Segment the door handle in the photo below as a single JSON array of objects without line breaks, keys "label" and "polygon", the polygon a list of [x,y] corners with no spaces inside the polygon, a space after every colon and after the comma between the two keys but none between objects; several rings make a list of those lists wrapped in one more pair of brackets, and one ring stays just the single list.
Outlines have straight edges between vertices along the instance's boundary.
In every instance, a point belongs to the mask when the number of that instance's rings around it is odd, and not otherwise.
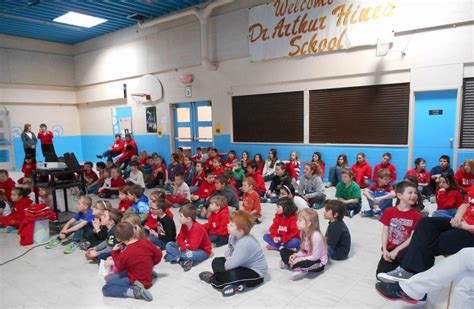
[{"label": "door handle", "polygon": [[454,139],[452,138],[451,137],[449,141],[450,143],[450,147],[453,147]]}]

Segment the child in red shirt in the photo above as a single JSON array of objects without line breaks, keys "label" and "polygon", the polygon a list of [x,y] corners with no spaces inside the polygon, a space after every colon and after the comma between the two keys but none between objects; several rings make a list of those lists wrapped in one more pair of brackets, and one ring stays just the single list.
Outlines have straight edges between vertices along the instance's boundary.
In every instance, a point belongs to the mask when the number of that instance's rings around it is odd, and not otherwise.
[{"label": "child in red shirt", "polygon": [[426,165],[426,161],[425,160],[421,158],[417,158],[414,163],[415,163],[415,168],[408,171],[407,172],[404,178],[408,176],[413,176],[417,177],[418,181],[418,190],[424,197],[429,199],[429,198],[433,197],[433,193],[430,184],[431,179],[430,174],[427,170],[425,170]]},{"label": "child in red shirt", "polygon": [[162,157],[157,155],[154,159],[154,164],[152,168],[152,175],[151,180],[147,183],[146,187],[148,188],[163,187],[165,182],[167,178],[167,169]]},{"label": "child in red shirt", "polygon": [[291,198],[282,198],[276,202],[277,210],[272,224],[269,229],[269,233],[264,234],[263,238],[267,245],[267,250],[278,250],[283,247],[289,249],[294,249],[298,250],[300,247],[300,234],[296,224],[297,218],[297,208]]},{"label": "child in red shirt", "polygon": [[298,155],[296,151],[292,151],[290,154],[290,159],[288,165],[287,163],[287,168],[289,175],[290,179],[295,180],[295,181],[299,179],[301,164],[301,163],[298,158]]},{"label": "child in red shirt", "polygon": [[243,151],[241,155],[241,161],[240,159],[241,166],[245,171],[248,165],[249,165],[251,161],[249,157],[249,153],[247,151]]},{"label": "child in red shirt", "polygon": [[210,199],[208,222],[204,226],[208,233],[210,237],[211,242],[215,244],[217,248],[228,243],[228,239],[229,235],[227,229],[227,225],[229,222],[229,210],[225,196],[215,196]]},{"label": "child in red shirt", "polygon": [[11,190],[11,212],[9,215],[0,217],[0,226],[6,227],[6,232],[11,233],[16,232],[19,226],[25,215],[25,210],[29,208],[32,205],[33,201],[29,198],[25,189],[19,187]]},{"label": "child in red shirt", "polygon": [[191,199],[194,206],[197,207],[205,202],[212,194],[215,190],[215,175],[213,171],[211,170],[206,170],[204,174],[205,174],[205,180],[194,193]]},{"label": "child in red shirt", "polygon": [[30,154],[26,154],[25,157],[24,162],[21,169],[24,175],[23,177],[18,180],[19,185],[20,184],[23,184],[23,181],[25,177],[32,177],[33,171],[35,168],[36,170],[36,164],[33,160],[33,158]]},{"label": "child in red shirt", "polygon": [[233,166],[233,161],[237,159],[237,156],[235,151],[234,150],[230,150],[227,154],[227,159],[224,164],[224,167],[227,169],[232,170]]},{"label": "child in red shirt", "polygon": [[114,198],[118,197],[119,189],[124,186],[126,185],[126,184],[125,180],[121,177],[121,169],[119,168],[112,168],[110,174],[111,178],[110,179],[110,187],[108,188],[101,188],[101,190],[99,194],[99,197],[104,198]]},{"label": "child in red shirt", "polygon": [[12,202],[11,197],[12,190],[15,188],[16,184],[9,176],[8,171],[6,170],[0,170],[0,190],[4,192],[8,202]]},{"label": "child in red shirt", "polygon": [[263,159],[262,154],[258,153],[254,155],[253,161],[257,163],[257,168],[256,172],[260,174],[261,176],[263,173],[263,169],[265,165],[265,161]]},{"label": "child in red shirt", "polygon": [[377,267],[376,274],[389,272],[396,269],[400,264],[401,257],[399,253],[409,245],[414,231],[418,222],[423,216],[412,207],[416,204],[418,196],[416,185],[408,181],[401,181],[396,187],[396,195],[400,202],[397,206],[388,208],[382,215],[380,220],[383,225],[382,244],[383,253]]},{"label": "child in red shirt", "polygon": [[463,164],[456,173],[454,177],[456,183],[460,189],[462,189],[463,193],[467,193],[470,187],[474,185],[474,160],[472,159],[466,159]]},{"label": "child in red shirt", "polygon": [[258,193],[254,189],[255,182],[253,178],[249,177],[245,177],[242,183],[243,198],[243,202],[242,206],[244,210],[248,212],[254,217],[257,224],[261,223],[260,219],[261,217],[261,210],[260,197]]},{"label": "child in red shirt", "polygon": [[193,179],[191,183],[191,188],[190,186],[191,193],[195,193],[198,189],[201,184],[205,181],[205,175],[202,162],[196,161],[198,162],[194,162],[195,167],[194,169],[195,171]]},{"label": "child in red shirt", "polygon": [[260,195],[258,196],[262,197],[265,195],[266,191],[264,180],[261,174],[257,172],[258,167],[256,162],[252,161],[247,167],[247,177],[249,177],[253,178],[255,182],[255,187],[254,185],[255,191]]},{"label": "child in red shirt", "polygon": [[86,186],[91,186],[94,182],[98,180],[99,177],[97,175],[92,169],[93,165],[93,163],[89,161],[88,161],[84,163],[84,179],[86,183]]},{"label": "child in red shirt", "polygon": [[118,199],[119,197],[119,203],[117,209],[121,211],[122,214],[124,214],[130,207],[133,203],[133,201],[129,199],[128,194],[128,186],[124,186],[119,189],[119,194]]},{"label": "child in red shirt", "polygon": [[127,222],[120,222],[115,229],[115,237],[119,242],[113,247],[112,254],[113,261],[118,273],[106,277],[106,283],[102,289],[103,295],[107,297],[116,297],[123,298],[127,297],[152,301],[154,296],[147,290],[153,285],[153,267],[161,261],[162,253],[148,238],[138,239],[135,235],[136,227]]},{"label": "child in red shirt", "polygon": [[456,214],[458,208],[463,202],[463,198],[461,192],[456,183],[453,176],[450,174],[446,173],[439,176],[438,189],[436,195],[437,206],[437,210],[433,212],[432,217],[442,217],[453,218]]},{"label": "child in red shirt", "polygon": [[203,226],[196,221],[197,213],[196,209],[192,204],[187,204],[179,209],[179,220],[181,224],[181,228],[175,242],[168,242],[166,246],[166,253],[165,260],[172,263],[175,262],[179,262],[184,271],[189,271],[193,265],[197,264],[207,259],[211,255],[212,245],[208,234]]},{"label": "child in red shirt", "polygon": [[225,171],[224,167],[221,164],[221,158],[219,157],[214,157],[212,161],[212,169],[214,172],[216,177],[217,177],[224,173]]},{"label": "child in red shirt", "polygon": [[396,167],[389,162],[392,158],[391,154],[387,152],[383,154],[382,158],[382,162],[376,166],[374,170],[373,181],[377,183],[378,177],[378,171],[384,169],[390,171],[391,175],[390,184],[394,185],[393,184],[397,181]]},{"label": "child in red shirt", "polygon": [[361,189],[365,188],[371,184],[372,170],[371,166],[367,163],[365,159],[366,157],[364,153],[358,153],[357,156],[357,161],[351,168],[351,169],[353,173],[353,180],[359,185]]}]

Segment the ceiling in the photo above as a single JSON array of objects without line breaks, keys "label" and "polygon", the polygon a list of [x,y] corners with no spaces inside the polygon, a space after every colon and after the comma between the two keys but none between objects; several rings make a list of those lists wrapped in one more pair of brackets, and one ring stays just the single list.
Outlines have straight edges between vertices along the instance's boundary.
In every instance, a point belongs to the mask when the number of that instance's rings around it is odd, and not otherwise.
[{"label": "ceiling", "polygon": [[[57,42],[71,45],[134,25],[138,21],[126,17],[135,14],[141,14],[150,19],[176,12],[209,1],[207,0],[0,0],[0,34]],[[100,17],[109,21],[91,28],[84,28],[57,23],[52,20],[70,11]]]}]

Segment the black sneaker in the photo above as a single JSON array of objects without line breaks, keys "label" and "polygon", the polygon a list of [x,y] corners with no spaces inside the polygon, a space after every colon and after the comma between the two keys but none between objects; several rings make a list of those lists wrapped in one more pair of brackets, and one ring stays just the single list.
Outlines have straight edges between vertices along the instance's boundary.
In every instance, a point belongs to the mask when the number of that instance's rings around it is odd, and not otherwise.
[{"label": "black sneaker", "polygon": [[186,272],[190,270],[193,266],[193,261],[191,260],[187,261],[180,261],[180,264],[184,271]]},{"label": "black sneaker", "polygon": [[144,288],[143,284],[139,281],[138,280],[133,284],[132,288],[134,296],[137,299],[142,299],[149,302],[153,300],[153,296],[152,295],[148,290]]},{"label": "black sneaker", "polygon": [[240,293],[244,291],[246,288],[246,286],[241,284],[242,285],[229,285],[225,286],[222,290],[222,295],[225,297],[227,297],[235,295],[236,293]]},{"label": "black sneaker", "polygon": [[101,155],[96,155],[97,158],[102,159],[104,157]]},{"label": "black sneaker", "polygon": [[212,282],[214,275],[214,273],[207,271],[203,272],[202,271],[199,275],[200,280],[201,280],[209,284]]},{"label": "black sneaker", "polygon": [[386,299],[393,301],[397,301],[398,300],[403,301],[410,304],[422,304],[426,303],[426,294],[422,300],[417,300],[410,297],[402,290],[398,282],[394,283],[378,282],[376,284],[376,289],[379,294]]},{"label": "black sneaker", "polygon": [[398,282],[407,280],[413,276],[413,272],[412,274],[401,267],[399,265],[396,269],[387,273],[378,273],[377,278],[381,281],[385,282],[390,283]]}]

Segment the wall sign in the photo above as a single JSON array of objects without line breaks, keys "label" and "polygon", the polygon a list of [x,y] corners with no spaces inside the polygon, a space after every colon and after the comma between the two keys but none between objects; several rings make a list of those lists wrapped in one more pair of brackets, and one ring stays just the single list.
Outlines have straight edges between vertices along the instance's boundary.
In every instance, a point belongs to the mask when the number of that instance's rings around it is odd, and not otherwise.
[{"label": "wall sign", "polygon": [[188,98],[192,97],[192,87],[191,85],[187,85],[186,87],[185,85],[185,97]]},{"label": "wall sign", "polygon": [[443,114],[443,110],[429,110],[429,115],[441,115]]},{"label": "wall sign", "polygon": [[121,134],[123,138],[127,131],[129,133],[133,132],[132,127],[132,111],[131,107],[122,107],[118,108],[112,108],[112,118],[113,134]]},{"label": "wall sign", "polygon": [[284,57],[294,57],[352,48],[357,46],[370,45],[376,45],[377,39],[382,38],[392,42],[393,36],[393,16],[395,12],[394,4],[386,0],[275,0],[269,3],[255,7],[250,10],[248,34],[251,61],[256,61]]},{"label": "wall sign", "polygon": [[147,107],[146,110],[146,121],[147,133],[157,133],[157,125],[156,110],[156,106],[151,106],[153,107]]}]

